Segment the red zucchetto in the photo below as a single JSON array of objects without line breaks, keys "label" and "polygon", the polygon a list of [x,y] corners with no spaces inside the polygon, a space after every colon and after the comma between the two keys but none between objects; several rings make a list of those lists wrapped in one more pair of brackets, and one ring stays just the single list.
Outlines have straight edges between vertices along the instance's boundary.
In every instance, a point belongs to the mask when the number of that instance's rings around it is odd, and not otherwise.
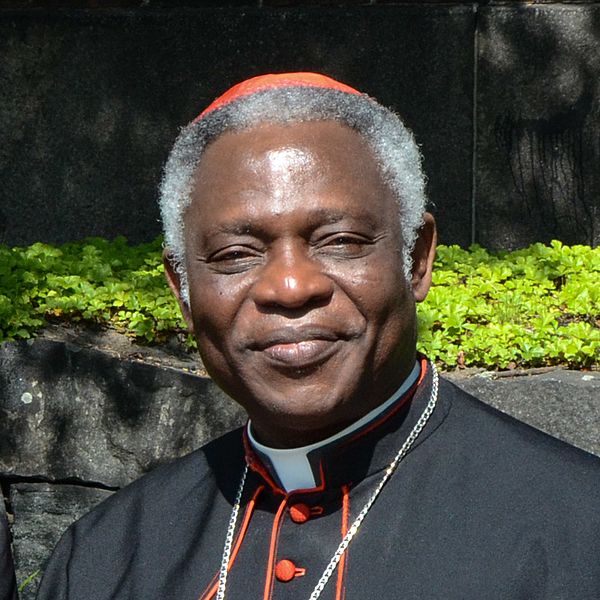
[{"label": "red zucchetto", "polygon": [[359,91],[347,85],[321,74],[308,72],[267,74],[254,77],[241,82],[235,85],[213,101],[194,121],[198,121],[213,111],[234,101],[241,97],[246,96],[265,90],[297,86],[333,89],[347,93],[361,95]]}]

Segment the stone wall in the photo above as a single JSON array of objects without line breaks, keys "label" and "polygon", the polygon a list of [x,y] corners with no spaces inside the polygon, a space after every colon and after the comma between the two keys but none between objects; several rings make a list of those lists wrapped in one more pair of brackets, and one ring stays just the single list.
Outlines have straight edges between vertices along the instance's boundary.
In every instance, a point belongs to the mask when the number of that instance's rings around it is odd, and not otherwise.
[{"label": "stone wall", "polygon": [[[179,364],[140,355],[140,349],[133,346],[114,349],[100,348],[82,338],[67,340],[40,338],[30,342],[7,343],[0,347],[0,482],[13,520],[14,554],[19,582],[42,568],[52,548],[68,525],[116,490],[159,464],[187,453],[214,437],[242,423],[244,419],[241,409],[223,395],[208,378],[195,373],[191,363]],[[461,386],[491,404],[542,430],[600,456],[600,374],[556,370],[542,375],[491,380],[485,373],[469,377],[446,374]],[[21,596],[26,600],[33,598],[37,584],[35,580]]]},{"label": "stone wall", "polygon": [[238,0],[221,1],[47,0],[4,0],[0,14],[0,128],[4,133],[0,151],[0,242],[19,245],[37,241],[60,242],[90,235],[125,235],[135,242],[151,239],[159,232],[156,189],[167,153],[180,125],[189,121],[216,95],[242,78],[270,71],[319,70],[358,87],[399,111],[414,131],[425,157],[429,196],[439,221],[442,242],[466,245],[475,241],[492,248],[511,248],[558,237],[568,243],[599,243],[600,153],[600,5],[594,2],[429,2]]}]

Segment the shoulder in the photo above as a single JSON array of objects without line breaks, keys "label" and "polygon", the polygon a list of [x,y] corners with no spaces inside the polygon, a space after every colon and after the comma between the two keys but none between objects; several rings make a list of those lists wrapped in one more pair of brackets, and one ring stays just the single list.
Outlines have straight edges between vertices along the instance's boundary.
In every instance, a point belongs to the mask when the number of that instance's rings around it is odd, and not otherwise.
[{"label": "shoulder", "polygon": [[484,403],[446,380],[441,380],[440,394],[449,401],[450,408],[444,424],[448,435],[445,441],[446,446],[454,452],[458,460],[466,460],[488,466],[490,472],[509,480],[527,482],[530,489],[537,485],[540,490],[551,488],[554,495],[577,493],[584,489],[600,504],[600,458],[566,443],[526,424]]}]

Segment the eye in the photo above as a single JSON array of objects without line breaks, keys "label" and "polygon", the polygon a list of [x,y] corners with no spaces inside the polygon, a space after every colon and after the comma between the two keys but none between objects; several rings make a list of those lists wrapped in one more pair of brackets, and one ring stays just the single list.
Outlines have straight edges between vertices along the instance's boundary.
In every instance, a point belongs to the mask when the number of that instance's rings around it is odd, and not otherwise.
[{"label": "eye", "polygon": [[251,247],[235,245],[227,247],[219,250],[210,255],[207,260],[212,269],[218,272],[229,273],[236,273],[244,271],[260,263],[262,259],[262,254],[256,249]]},{"label": "eye", "polygon": [[358,244],[362,244],[363,240],[355,236],[345,235],[337,235],[327,241],[327,245],[341,245]]},{"label": "eye", "polygon": [[373,241],[361,235],[347,232],[343,232],[330,235],[323,238],[316,244],[316,248],[319,253],[329,255],[343,257],[358,257],[366,254]]},{"label": "eye", "polygon": [[220,251],[209,258],[209,262],[223,262],[234,261],[246,258],[253,255],[245,249],[226,249],[228,250]]}]

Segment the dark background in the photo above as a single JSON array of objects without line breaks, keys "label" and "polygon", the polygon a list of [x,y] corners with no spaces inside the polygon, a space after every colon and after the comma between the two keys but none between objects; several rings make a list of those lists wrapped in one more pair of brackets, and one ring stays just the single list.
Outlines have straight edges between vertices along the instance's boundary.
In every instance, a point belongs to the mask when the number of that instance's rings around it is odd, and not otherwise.
[{"label": "dark background", "polygon": [[600,6],[592,2],[555,3],[483,2],[337,2],[233,1],[226,2],[90,1],[45,2],[0,0],[0,243],[19,245],[38,241],[61,242],[95,234],[110,237],[124,233],[133,243],[151,239],[160,232],[156,199],[161,170],[179,127],[195,117],[213,98],[238,81],[264,72],[318,70],[368,93],[399,112],[415,134],[425,158],[429,198],[439,223],[442,242],[466,246],[475,241],[491,248],[513,248],[557,238],[565,242],[597,245],[600,238]]}]

